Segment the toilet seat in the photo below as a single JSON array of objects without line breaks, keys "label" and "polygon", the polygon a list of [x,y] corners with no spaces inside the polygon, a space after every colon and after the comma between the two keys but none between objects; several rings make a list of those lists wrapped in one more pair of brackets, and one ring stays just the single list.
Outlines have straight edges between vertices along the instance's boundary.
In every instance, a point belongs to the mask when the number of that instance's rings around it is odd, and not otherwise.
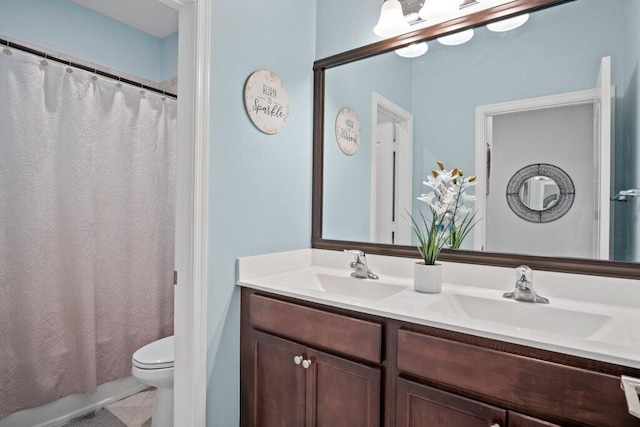
[{"label": "toilet seat", "polygon": [[170,336],[153,342],[141,348],[134,353],[132,359],[133,365],[138,368],[147,370],[173,368],[174,366],[174,336]]}]

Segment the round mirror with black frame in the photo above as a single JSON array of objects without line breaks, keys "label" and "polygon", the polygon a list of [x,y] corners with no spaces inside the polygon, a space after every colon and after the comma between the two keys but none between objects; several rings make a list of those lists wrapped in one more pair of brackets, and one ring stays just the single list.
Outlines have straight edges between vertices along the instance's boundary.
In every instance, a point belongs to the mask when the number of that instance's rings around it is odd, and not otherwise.
[{"label": "round mirror with black frame", "polygon": [[536,223],[545,223],[555,221],[564,216],[572,207],[575,197],[575,188],[570,176],[560,168],[549,164],[531,164],[517,171],[511,178],[507,186],[506,193],[507,203],[514,214],[526,221]]},{"label": "round mirror with black frame", "polygon": [[[314,248],[337,250],[353,247],[357,247],[369,253],[396,256],[419,257],[416,247],[374,243],[368,241],[344,238],[338,234],[329,238],[323,237],[323,199],[325,164],[324,154],[325,122],[325,102],[329,102],[325,94],[326,71],[330,69],[397,50],[414,43],[425,41],[431,42],[440,37],[453,34],[524,13],[532,12],[565,3],[577,3],[582,0],[517,0],[416,31],[408,33],[319,60],[314,63],[314,131],[312,244]],[[508,253],[460,250],[446,250],[441,255],[440,260],[448,261],[513,267],[522,264],[527,264],[536,269],[552,271],[632,278],[640,278],[640,270],[637,263],[581,258],[538,256]],[[539,205],[531,204],[528,208],[550,218],[558,213],[569,197],[565,198],[556,179],[546,174],[541,173],[528,178],[534,181],[544,182],[546,187],[557,186],[557,195],[552,192]],[[463,165],[468,174],[474,173],[472,169]],[[527,84],[521,81],[519,87]],[[528,184],[533,186],[534,182]]]}]

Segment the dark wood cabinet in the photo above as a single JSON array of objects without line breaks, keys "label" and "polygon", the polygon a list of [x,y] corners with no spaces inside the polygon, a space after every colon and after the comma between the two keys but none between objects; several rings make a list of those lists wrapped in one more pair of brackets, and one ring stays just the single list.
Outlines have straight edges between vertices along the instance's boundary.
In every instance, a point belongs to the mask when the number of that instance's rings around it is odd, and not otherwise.
[{"label": "dark wood cabinet", "polygon": [[317,426],[336,427],[342,426],[357,427],[376,427],[380,425],[380,370],[264,333],[253,330],[252,337],[252,365],[250,399],[247,415],[242,421],[243,425],[266,427],[274,426],[283,427]]},{"label": "dark wood cabinet", "polygon": [[305,347],[300,345],[265,334],[256,333],[254,337],[254,380],[252,390],[252,404],[251,417],[253,421],[251,425],[268,427],[273,426],[287,426],[296,427],[304,425],[305,415],[305,396],[306,374],[302,366],[294,364],[294,357],[304,354]]},{"label": "dark wood cabinet", "polygon": [[396,427],[403,427],[434,426],[445,427],[560,427],[559,425],[500,408],[420,384],[399,378],[397,382],[396,411]]},{"label": "dark wood cabinet", "polygon": [[247,297],[246,304],[248,308],[248,322],[252,328],[271,333],[320,349],[327,349],[334,353],[344,355],[350,358],[378,364],[381,360],[382,334],[382,327],[380,323],[366,321],[348,316],[333,313],[256,294],[252,294]]},{"label": "dark wood cabinet", "polygon": [[306,349],[306,356],[311,362],[311,366],[307,370],[307,426],[330,427],[347,426],[360,427],[371,427],[380,425],[380,370],[312,349]]},{"label": "dark wood cabinet", "polygon": [[402,379],[398,379],[396,393],[396,427],[418,427],[427,426],[450,427],[487,427],[491,426],[502,427],[506,425],[507,411],[499,408],[416,383]]},{"label": "dark wood cabinet", "polygon": [[[371,366],[304,345],[308,343],[322,344],[335,325],[335,332],[338,340],[355,332],[364,334],[365,338],[379,336],[379,325],[298,306],[292,306],[277,300],[256,296],[252,301],[255,311],[249,316],[254,327],[243,331],[241,422],[242,426],[289,427],[313,426],[322,427],[380,427],[381,369],[376,366]],[[350,354],[355,358],[379,360],[381,343],[375,351],[370,350],[371,344],[360,346],[357,339],[345,339],[337,352]],[[293,335],[304,344],[273,335],[277,333],[288,337]],[[306,327],[296,328],[296,325],[315,324],[317,329],[310,328],[305,332]]]},{"label": "dark wood cabinet", "polygon": [[513,409],[530,411],[535,414],[543,414],[550,419],[563,419],[569,416],[572,422],[581,425],[619,427],[640,425],[640,420],[627,414],[626,399],[620,389],[620,377],[577,367],[466,343],[459,342],[422,333],[401,329],[398,333],[398,357],[397,364],[399,371],[413,375],[428,381],[444,384],[487,401],[498,400]]},{"label": "dark wood cabinet", "polygon": [[351,427],[360,426],[520,427],[588,426],[599,427],[640,426],[640,420],[629,415],[620,383],[620,375],[640,377],[640,370],[456,332],[321,305],[243,288],[242,293],[241,328],[241,426],[289,426]]}]

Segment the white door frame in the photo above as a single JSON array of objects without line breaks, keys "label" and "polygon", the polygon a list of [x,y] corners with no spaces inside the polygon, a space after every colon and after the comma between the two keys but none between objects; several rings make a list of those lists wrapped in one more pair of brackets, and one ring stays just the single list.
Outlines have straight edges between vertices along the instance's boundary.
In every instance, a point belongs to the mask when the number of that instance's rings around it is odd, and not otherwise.
[{"label": "white door frame", "polygon": [[211,13],[211,0],[157,0],[179,11],[178,105],[177,128],[177,146],[175,250],[175,268],[178,273],[178,284],[175,288],[175,316],[174,426],[201,427],[206,425],[206,387],[207,383],[206,336],[207,243],[208,173],[210,53]]},{"label": "white door frame", "polygon": [[[378,133],[378,108],[381,107],[390,116],[399,122],[407,134],[407,140],[398,142],[409,146],[400,150],[400,155],[398,167],[398,199],[401,206],[412,206],[412,189],[413,115],[378,93],[372,91],[371,142],[371,193],[370,216],[370,241],[375,243],[377,239],[377,214],[376,210],[377,180],[377,166],[376,168]],[[407,221],[397,221],[398,240],[409,246],[411,237],[411,224]],[[398,215],[404,214],[398,211]]]},{"label": "white door frame", "polygon": [[602,179],[602,177],[611,177],[612,167],[611,163],[614,134],[614,117],[615,113],[614,102],[616,89],[612,84],[612,62],[611,57],[602,57],[601,64],[595,89],[597,94],[596,108],[598,112],[598,120],[594,122],[594,131],[598,132],[597,137],[600,143],[599,147],[595,147],[594,156],[598,159],[598,163],[594,166],[599,175],[599,188],[597,194],[598,205],[596,207],[598,221],[596,229],[598,238],[596,242],[599,258],[609,260],[612,253],[610,242],[610,237],[613,233],[612,210],[615,205],[611,203],[610,197],[614,189],[611,179]]},{"label": "white door frame", "polygon": [[[599,99],[599,95],[595,89],[586,90],[513,101],[480,106],[476,107],[475,118],[475,173],[477,178],[475,207],[477,211],[477,217],[484,222],[486,215],[486,144],[492,145],[489,140],[491,124],[488,119],[494,116],[512,113],[566,106],[574,106],[586,104],[593,104]],[[486,223],[481,226],[474,227],[474,250],[484,250],[486,235]]]}]

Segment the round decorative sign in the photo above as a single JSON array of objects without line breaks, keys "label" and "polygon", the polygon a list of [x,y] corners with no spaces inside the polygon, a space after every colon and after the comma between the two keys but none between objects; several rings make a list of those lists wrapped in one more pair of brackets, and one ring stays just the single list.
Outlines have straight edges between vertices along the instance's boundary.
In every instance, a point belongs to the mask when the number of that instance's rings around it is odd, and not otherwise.
[{"label": "round decorative sign", "polygon": [[245,85],[245,106],[248,114],[251,120],[258,129],[268,134],[276,134],[283,128],[287,121],[289,116],[289,98],[285,86],[278,76],[272,72],[267,70],[258,70],[249,77]]},{"label": "round decorative sign", "polygon": [[339,146],[343,153],[347,155],[352,155],[356,153],[359,147],[361,136],[361,128],[359,120],[355,112],[348,108],[343,108],[338,114],[336,118],[335,129],[336,138]]}]

